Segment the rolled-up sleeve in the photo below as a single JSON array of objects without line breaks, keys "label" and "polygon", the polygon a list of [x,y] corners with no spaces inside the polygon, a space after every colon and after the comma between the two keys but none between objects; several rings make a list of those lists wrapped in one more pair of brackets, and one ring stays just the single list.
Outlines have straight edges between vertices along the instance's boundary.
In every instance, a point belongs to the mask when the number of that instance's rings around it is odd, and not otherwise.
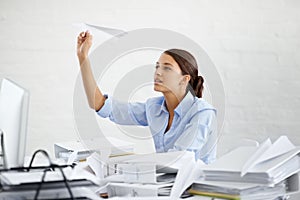
[{"label": "rolled-up sleeve", "polygon": [[104,104],[100,110],[98,111],[97,112],[98,115],[104,118],[110,117],[108,116],[111,114],[112,108],[112,98],[107,95],[105,95],[106,97],[105,103]]},{"label": "rolled-up sleeve", "polygon": [[97,113],[100,116],[104,118],[108,118],[112,121],[118,124],[123,125],[139,125],[146,126],[148,125],[147,121],[146,112],[146,104],[144,103],[134,103],[122,102],[115,100],[111,97],[107,95],[107,98],[103,106]]}]

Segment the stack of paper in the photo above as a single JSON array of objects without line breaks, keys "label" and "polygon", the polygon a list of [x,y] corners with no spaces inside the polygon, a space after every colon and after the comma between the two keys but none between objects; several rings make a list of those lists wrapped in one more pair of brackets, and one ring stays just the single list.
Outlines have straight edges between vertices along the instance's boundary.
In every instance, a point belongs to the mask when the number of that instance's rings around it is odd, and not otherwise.
[{"label": "stack of paper", "polygon": [[111,158],[109,162],[109,174],[105,179],[108,183],[107,191],[110,197],[119,196],[128,197],[137,196],[142,197],[168,196],[174,199],[178,199],[185,189],[192,183],[192,179],[196,176],[195,171],[200,172],[199,168],[194,167],[200,163],[195,161],[193,152],[184,151],[180,152],[176,152],[158,153],[142,155],[133,155]]},{"label": "stack of paper", "polygon": [[296,148],[285,136],[282,136],[272,145],[269,139],[264,142],[258,147],[240,147],[228,153],[212,164],[205,166],[202,168],[205,175],[205,180],[216,181],[235,181],[251,183],[265,184],[273,187],[275,184],[279,183],[300,170],[300,161],[299,156],[300,148]]},{"label": "stack of paper", "polygon": [[150,197],[165,196],[169,196],[171,192],[172,186],[172,184],[165,184],[161,185],[155,184],[134,184],[114,183],[110,183],[108,186],[108,190],[107,190],[109,197]]},{"label": "stack of paper", "polygon": [[286,187],[285,183],[281,183],[276,185],[277,186],[272,187],[250,183],[233,182],[209,181],[198,180],[194,183],[189,191],[190,194],[206,196],[215,197],[225,199],[229,199],[240,200],[238,199],[247,200],[273,200],[277,197],[285,196],[285,187]]},{"label": "stack of paper", "polygon": [[[42,189],[39,194],[37,199],[45,200],[70,199],[70,195],[68,191],[65,187],[62,187],[53,189],[46,188],[48,189]],[[7,200],[24,200],[35,199],[36,191],[37,190],[15,190],[13,191],[1,191],[0,195],[0,199]],[[95,194],[95,192],[89,188],[83,187],[75,187],[77,188],[72,188],[72,191],[73,199],[79,199],[98,200],[102,200],[104,199]]]},{"label": "stack of paper", "polygon": [[281,136],[272,144],[269,138],[258,147],[253,147],[249,146],[245,147],[239,147],[226,154],[210,165],[202,166],[203,174],[193,184],[189,193],[207,196],[220,197],[230,199],[249,199],[253,200],[268,199],[276,199],[274,198],[285,196],[287,191],[290,187],[292,180],[294,185],[300,181],[293,178],[300,170],[300,157],[299,159],[300,148],[295,147],[288,139],[286,136]]},{"label": "stack of paper", "polygon": [[74,197],[89,197],[89,199],[101,199],[93,192],[98,188],[99,180],[90,173],[81,169],[77,169],[77,165],[75,169],[67,168],[63,168],[64,174],[67,180],[64,181],[63,175],[60,170],[51,171],[47,171],[44,178],[44,180],[42,183],[42,179],[44,175],[44,171],[16,171],[10,170],[6,172],[0,173],[1,187],[0,199],[33,199],[39,189],[40,189],[39,195],[39,199],[61,199],[69,197],[69,193],[66,187],[66,182],[67,182]]},{"label": "stack of paper", "polygon": [[[97,153],[102,154],[108,152],[109,156],[113,157],[114,156],[133,154],[134,150],[134,144],[126,141],[120,140],[116,138],[110,137],[106,137],[108,138],[96,138],[88,139],[81,141],[72,141],[61,143],[55,143],[54,146],[55,154],[56,158],[61,158],[69,162],[70,163],[78,161],[84,160],[94,152],[99,152]],[[108,139],[109,143],[107,141]]]},{"label": "stack of paper", "polygon": [[145,196],[170,196],[172,188],[176,178],[177,173],[173,173],[174,168],[171,173],[165,172],[167,173],[158,173],[155,168],[155,165],[151,164],[146,164],[150,167],[145,167],[144,163],[130,163],[126,164],[118,164],[117,174],[109,176],[106,179],[107,182],[109,182],[108,189],[108,193],[110,197],[117,196],[140,196],[138,197]]}]

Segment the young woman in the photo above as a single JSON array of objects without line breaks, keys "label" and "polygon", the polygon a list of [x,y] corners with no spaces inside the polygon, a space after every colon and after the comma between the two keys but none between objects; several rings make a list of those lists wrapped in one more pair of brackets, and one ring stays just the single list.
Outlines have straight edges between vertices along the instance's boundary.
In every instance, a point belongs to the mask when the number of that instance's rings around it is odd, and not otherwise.
[{"label": "young woman", "polygon": [[200,159],[206,163],[212,162],[216,157],[216,144],[217,140],[216,119],[216,110],[202,98],[203,84],[204,81],[202,76],[198,76],[198,67],[195,59],[188,51],[177,49],[171,49],[162,53],[156,64],[156,69],[154,75],[154,90],[163,93],[161,97],[150,98],[144,103],[125,103],[119,102],[111,97],[103,94],[98,87],[92,73],[88,56],[88,52],[92,44],[92,35],[88,32],[81,32],[77,39],[77,55],[79,60],[83,82],[89,105],[93,109],[102,117],[107,117],[112,121],[118,124],[125,125],[136,125],[149,126],[155,144],[156,152],[163,152],[177,150],[185,150],[194,151],[196,159]]}]

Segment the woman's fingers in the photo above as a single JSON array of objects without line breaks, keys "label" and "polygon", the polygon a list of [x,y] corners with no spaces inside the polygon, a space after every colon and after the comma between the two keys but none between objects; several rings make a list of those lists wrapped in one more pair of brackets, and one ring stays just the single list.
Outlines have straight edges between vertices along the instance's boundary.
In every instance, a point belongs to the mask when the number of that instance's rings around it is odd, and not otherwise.
[{"label": "woman's fingers", "polygon": [[85,32],[81,32],[80,35],[82,37],[86,36],[85,35]]},{"label": "woman's fingers", "polygon": [[91,38],[91,34],[87,31],[86,32],[82,32],[78,35],[77,40],[78,44],[82,44],[86,39],[90,39]]},{"label": "woman's fingers", "polygon": [[85,38],[91,35],[88,30],[84,32],[81,32],[78,37],[83,38]]},{"label": "woman's fingers", "polygon": [[92,35],[87,31],[83,32],[82,32],[78,35],[77,40],[77,54],[80,55],[85,55],[83,56],[87,55],[90,48],[92,44]]}]

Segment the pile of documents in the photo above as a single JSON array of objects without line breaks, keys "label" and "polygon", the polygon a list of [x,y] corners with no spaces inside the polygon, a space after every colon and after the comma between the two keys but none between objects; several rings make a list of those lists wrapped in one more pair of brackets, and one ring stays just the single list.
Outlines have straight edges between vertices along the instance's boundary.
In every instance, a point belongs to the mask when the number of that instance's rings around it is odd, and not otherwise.
[{"label": "pile of documents", "polygon": [[198,180],[194,182],[189,192],[195,194],[207,196],[220,197],[230,199],[240,199],[263,200],[268,199],[272,200],[286,195],[287,192],[293,192],[293,190],[298,190],[298,188],[291,188],[295,185],[298,185],[298,178],[294,178],[297,176],[300,169],[300,157],[299,159],[300,148],[296,147],[290,142],[286,136],[281,136],[273,143],[268,139],[258,146],[260,147],[249,146],[239,147],[226,154],[215,162],[209,165],[202,167],[203,172],[202,177],[198,177]]},{"label": "pile of documents", "polygon": [[[178,151],[176,152],[157,153],[140,155],[130,155],[111,158],[108,161],[106,167],[102,168],[102,169],[106,168],[105,172],[103,185],[105,185],[109,197],[136,197],[134,196],[143,197],[150,197],[167,196],[173,199],[178,199],[188,186],[191,185],[195,177],[200,175],[200,168],[195,167],[196,165],[201,166],[200,162],[195,162],[194,152],[184,151]],[[88,162],[93,170],[97,168],[92,166],[96,165],[88,159]]]},{"label": "pile of documents", "polygon": [[199,180],[194,182],[194,183],[189,191],[192,194],[205,196],[209,196],[219,198],[225,199],[240,200],[238,199],[247,200],[273,200],[279,197],[284,196],[285,192],[285,183],[281,183],[276,185],[272,187],[250,183],[238,182],[213,181],[207,181]]},{"label": "pile of documents", "polygon": [[[78,166],[73,169],[69,167],[63,168],[62,171],[57,169],[51,172],[47,166],[43,169],[37,170],[38,169],[27,171],[10,170],[2,171],[0,174],[1,186],[0,199],[35,199],[35,197],[39,197],[36,199],[65,199],[70,197],[71,194],[75,198],[81,198],[97,200],[101,198],[96,195],[95,191],[98,187],[99,181],[96,177],[84,170]],[[64,174],[66,179],[64,179],[63,174]]]},{"label": "pile of documents", "polygon": [[107,153],[111,156],[117,156],[124,155],[133,154],[134,150],[134,144],[130,142],[125,141],[112,137],[108,137],[104,138],[98,137],[100,138],[95,138],[87,139],[80,141],[71,141],[60,143],[54,143],[55,157],[60,158],[64,160],[70,164],[74,162],[86,160],[92,153],[97,152],[100,154]]}]

